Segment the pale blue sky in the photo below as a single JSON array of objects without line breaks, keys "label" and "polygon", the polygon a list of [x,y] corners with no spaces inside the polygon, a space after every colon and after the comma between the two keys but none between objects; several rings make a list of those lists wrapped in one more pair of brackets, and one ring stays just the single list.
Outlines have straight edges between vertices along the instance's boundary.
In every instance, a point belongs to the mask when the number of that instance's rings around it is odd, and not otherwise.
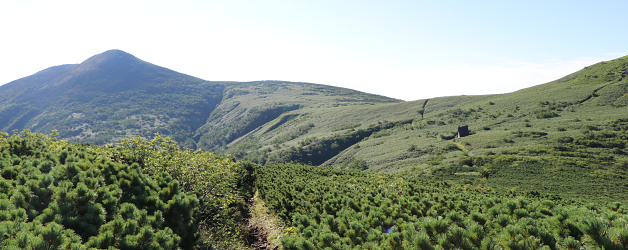
[{"label": "pale blue sky", "polygon": [[92,55],[110,49],[122,49],[147,61],[208,80],[283,80],[312,82],[345,87],[408,100],[447,95],[499,93],[507,92],[553,80],[595,62],[628,55],[628,1],[339,1],[300,1],[296,0],[252,1],[28,1],[7,0],[0,3],[0,84],[28,75],[49,66],[68,63],[78,63]]}]

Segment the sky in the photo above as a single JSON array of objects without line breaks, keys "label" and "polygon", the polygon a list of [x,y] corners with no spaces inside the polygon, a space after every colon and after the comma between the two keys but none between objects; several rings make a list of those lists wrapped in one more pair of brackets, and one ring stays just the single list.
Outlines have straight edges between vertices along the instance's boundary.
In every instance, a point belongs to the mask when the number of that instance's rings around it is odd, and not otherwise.
[{"label": "sky", "polygon": [[441,96],[505,93],[551,81],[595,63],[628,55],[628,1],[431,1],[307,0],[143,1],[73,1],[1,0],[0,8],[0,85],[55,65],[79,63],[91,56],[112,49],[121,49],[146,61],[210,81],[235,81],[280,80],[317,83],[343,87],[405,100],[413,100]]}]

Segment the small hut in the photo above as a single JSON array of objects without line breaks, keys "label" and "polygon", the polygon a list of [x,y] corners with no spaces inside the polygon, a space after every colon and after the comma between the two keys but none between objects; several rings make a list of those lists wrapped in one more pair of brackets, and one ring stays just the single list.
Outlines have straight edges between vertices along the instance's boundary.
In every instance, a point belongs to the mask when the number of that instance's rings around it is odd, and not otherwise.
[{"label": "small hut", "polygon": [[468,125],[463,125],[465,126],[459,126],[458,129],[457,138],[465,137],[469,135],[469,132]]}]

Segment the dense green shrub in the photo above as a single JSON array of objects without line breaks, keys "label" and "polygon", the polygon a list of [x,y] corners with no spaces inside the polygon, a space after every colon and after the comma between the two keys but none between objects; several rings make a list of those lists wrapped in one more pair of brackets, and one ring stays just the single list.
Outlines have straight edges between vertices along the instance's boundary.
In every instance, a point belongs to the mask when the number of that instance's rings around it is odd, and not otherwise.
[{"label": "dense green shrub", "polygon": [[[211,152],[193,151],[187,149],[181,150],[174,140],[162,137],[158,134],[148,141],[138,137],[125,139],[113,146],[108,146],[105,151],[100,147],[91,147],[111,160],[128,164],[138,164],[145,174],[157,178],[163,175],[170,176],[180,184],[180,189],[188,193],[195,194],[200,200],[199,212],[195,215],[198,220],[203,240],[217,247],[230,247],[244,240],[246,227],[245,223],[246,203],[251,196],[253,182],[252,178],[253,164],[246,162],[238,161],[231,157],[216,154]],[[188,237],[192,237],[191,230]]]},{"label": "dense green shrub", "polygon": [[341,249],[345,248],[372,249],[536,249],[544,248],[559,249],[579,247],[592,248],[621,249],[626,247],[628,215],[626,204],[614,203],[608,206],[591,204],[586,206],[566,200],[554,201],[511,195],[426,179],[419,179],[401,176],[331,168],[286,164],[263,166],[256,170],[256,184],[267,205],[291,226],[287,231],[296,232],[285,237],[282,242],[285,249]]},{"label": "dense green shrub", "polygon": [[560,116],[558,113],[551,110],[543,109],[542,109],[534,112],[535,117],[538,119],[543,119],[552,118]]},{"label": "dense green shrub", "polygon": [[20,134],[0,134],[0,158],[2,174],[0,181],[3,191],[0,195],[0,248],[29,248],[42,249],[94,247],[98,248],[145,249],[159,249],[192,248],[196,241],[198,201],[197,196],[184,193],[178,182],[165,173],[152,177],[145,175],[138,164],[123,164],[115,162],[94,151],[90,146],[57,141],[51,136],[24,131]]}]

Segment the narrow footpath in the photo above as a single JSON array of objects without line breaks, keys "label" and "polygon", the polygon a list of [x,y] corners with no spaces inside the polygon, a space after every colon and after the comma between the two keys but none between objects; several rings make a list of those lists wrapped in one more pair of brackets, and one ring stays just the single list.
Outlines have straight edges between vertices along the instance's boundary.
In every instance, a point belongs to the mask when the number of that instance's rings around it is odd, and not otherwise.
[{"label": "narrow footpath", "polygon": [[249,203],[249,209],[250,217],[247,225],[249,229],[249,236],[247,240],[251,249],[270,250],[281,249],[280,241],[283,235],[283,225],[279,218],[274,215],[266,206],[263,200],[259,196],[258,190],[254,194]]}]

